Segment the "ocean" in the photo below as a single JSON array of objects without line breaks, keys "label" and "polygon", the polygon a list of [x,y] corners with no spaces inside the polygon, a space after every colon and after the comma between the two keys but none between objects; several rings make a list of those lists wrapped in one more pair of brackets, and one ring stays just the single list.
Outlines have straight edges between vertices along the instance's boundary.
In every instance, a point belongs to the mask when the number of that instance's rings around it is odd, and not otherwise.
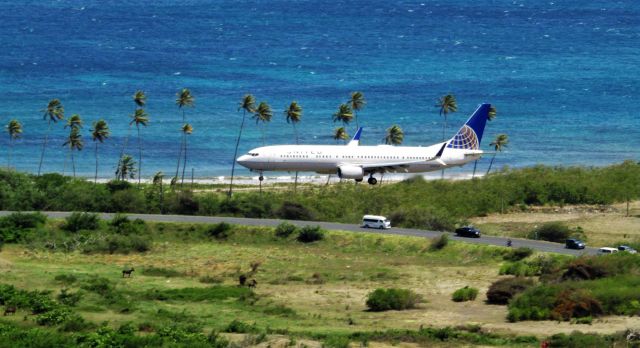
[{"label": "ocean", "polygon": [[[246,92],[271,105],[274,119],[265,127],[266,144],[294,143],[293,127],[285,122],[283,110],[294,99],[304,108],[303,120],[298,126],[301,144],[334,144],[332,115],[353,91],[363,91],[368,104],[357,116],[364,129],[362,144],[381,144],[386,129],[395,123],[405,130],[405,145],[428,145],[442,140],[442,119],[435,105],[438,98],[450,92],[456,96],[459,111],[448,116],[447,134],[452,136],[479,103],[488,102],[497,106],[498,117],[488,124],[481,148],[490,150],[489,142],[499,133],[506,133],[511,140],[506,150],[496,156],[494,167],[523,167],[537,164],[601,166],[629,159],[640,160],[640,3],[636,0],[610,1],[453,0],[415,1],[374,0],[364,1],[218,1],[190,0],[184,1],[4,0],[0,17],[0,120],[3,126],[13,117],[24,123],[23,137],[15,143],[13,166],[19,171],[37,172],[42,140],[48,128],[42,112],[51,98],[61,99],[67,117],[78,113],[84,120],[84,149],[76,154],[78,176],[93,176],[95,161],[90,133],[91,123],[104,117],[113,134],[100,148],[100,178],[112,178],[134,106],[131,96],[138,89],[146,91],[150,124],[140,130],[143,153],[143,178],[162,170],[170,177],[175,170],[180,142],[181,112],[175,104],[176,93],[185,86],[195,97],[195,108],[186,108],[186,116],[195,131],[188,139],[188,174],[193,167],[196,178],[228,176],[241,117],[237,104]],[[71,163],[63,143],[68,131],[61,122],[53,126],[42,170],[71,174]],[[263,144],[260,127],[249,118],[240,145],[240,154]],[[5,166],[10,145],[6,131],[0,138],[0,165]],[[137,140],[134,128],[126,152],[138,157]],[[477,166],[480,173],[487,169],[491,157],[484,157]],[[449,174],[469,173],[473,168],[472,163]],[[351,135],[355,130],[355,122],[347,126]],[[250,175],[240,166],[238,175]]]}]

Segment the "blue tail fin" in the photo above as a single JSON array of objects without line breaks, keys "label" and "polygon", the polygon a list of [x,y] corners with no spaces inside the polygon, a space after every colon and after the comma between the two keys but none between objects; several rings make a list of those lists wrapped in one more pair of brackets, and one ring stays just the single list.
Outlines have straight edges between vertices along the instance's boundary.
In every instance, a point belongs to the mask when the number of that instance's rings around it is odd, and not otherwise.
[{"label": "blue tail fin", "polygon": [[464,149],[469,149],[478,150],[479,148],[491,105],[489,104],[481,104],[465,124],[460,129],[453,138],[450,139],[447,144],[447,148]]},{"label": "blue tail fin", "polygon": [[358,146],[363,128],[361,127],[360,127],[352,139],[347,145],[352,146]]}]

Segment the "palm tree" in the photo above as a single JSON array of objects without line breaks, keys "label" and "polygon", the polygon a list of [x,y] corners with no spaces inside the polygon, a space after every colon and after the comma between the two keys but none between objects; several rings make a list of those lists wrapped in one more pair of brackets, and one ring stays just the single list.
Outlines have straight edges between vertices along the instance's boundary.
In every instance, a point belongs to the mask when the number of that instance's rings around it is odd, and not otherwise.
[{"label": "palm tree", "polygon": [[83,122],[79,114],[73,114],[67,121],[67,123],[64,128],[78,128],[78,129],[82,128],[83,124]]},{"label": "palm tree", "polygon": [[116,176],[118,180],[126,180],[127,178],[134,179],[136,174],[135,164],[136,164],[132,157],[128,154],[124,154],[122,158],[120,159],[118,167],[116,171]]},{"label": "palm tree", "polygon": [[336,128],[334,131],[333,139],[337,141],[342,140],[346,143],[346,141],[349,137],[344,127],[338,127],[340,128]]},{"label": "palm tree", "polygon": [[18,120],[14,119],[7,124],[6,128],[10,138],[10,142],[11,146],[8,155],[7,166],[8,170],[11,166],[11,159],[12,159],[14,143],[16,139],[20,138],[23,131],[21,123]]},{"label": "palm tree", "polygon": [[[300,144],[299,143],[298,133],[297,131],[296,124],[301,121],[303,110],[301,106],[295,101],[292,101],[288,108],[285,109],[284,114],[285,114],[287,123],[291,123],[294,129],[295,136],[296,140],[296,145]],[[298,191],[297,190],[298,172],[297,170],[295,174],[294,187],[294,192]]]},{"label": "palm tree", "polygon": [[[144,91],[140,90],[137,90],[132,97],[133,100],[135,104],[134,111],[135,112],[138,108],[142,108],[146,105],[146,101],[147,97]],[[121,149],[119,160],[123,158],[124,152],[128,144],[128,141],[130,137],[131,129],[131,124],[129,124],[129,126],[125,140]]]},{"label": "palm tree", "polygon": [[357,91],[351,93],[351,98],[349,102],[350,106],[352,109],[354,113],[356,123],[356,127],[359,128],[358,120],[357,116],[357,112],[363,109],[366,103],[366,101],[362,92]]},{"label": "palm tree", "polygon": [[182,127],[184,150],[184,158],[182,174],[181,181],[181,185],[183,184],[187,159],[187,136],[193,133],[193,128],[190,124],[186,123],[182,126]]},{"label": "palm tree", "polygon": [[262,142],[264,146],[265,143],[265,124],[271,121],[272,116],[272,112],[270,106],[265,102],[260,102],[254,113],[253,117],[257,124],[261,121],[262,138]]},{"label": "palm tree", "polygon": [[80,127],[71,127],[70,133],[67,139],[63,144],[63,146],[68,146],[71,154],[73,170],[73,175],[75,179],[76,173],[75,161],[74,150],[81,151],[84,145],[82,140],[82,136],[80,133]]},{"label": "palm tree", "polygon": [[443,133],[442,141],[445,141],[445,136],[447,124],[447,117],[448,113],[452,113],[457,111],[457,105],[455,97],[451,94],[447,94],[439,99],[437,104],[435,106],[439,108],[440,116],[444,116]]},{"label": "palm tree", "polygon": [[238,111],[242,110],[242,120],[240,128],[235,147],[234,155],[232,163],[232,170],[231,174],[230,187],[228,193],[228,197],[231,197],[232,193],[233,182],[234,176],[236,159],[239,145],[245,121],[246,113],[254,113],[256,109],[255,104],[255,98],[250,94],[246,94],[242,99],[238,107]]},{"label": "palm tree", "polygon": [[[495,106],[491,106],[488,113],[488,118],[487,116],[488,121],[491,121],[495,119],[497,115],[497,110]],[[479,159],[478,159],[474,161],[474,170],[473,168],[472,178],[476,177],[475,176],[477,165]]]},{"label": "palm tree", "polygon": [[501,152],[504,148],[506,148],[509,142],[508,136],[505,134],[498,134],[494,140],[490,145],[493,146],[495,151],[486,174],[487,175],[488,175],[491,169],[493,163],[496,156],[497,152]]},{"label": "palm tree", "polygon": [[163,187],[163,179],[164,175],[162,171],[158,171],[154,176],[152,181],[153,185],[159,187],[160,211],[160,213],[163,213],[163,194],[164,196]]},{"label": "palm tree", "polygon": [[51,130],[51,124],[52,120],[55,123],[60,120],[64,120],[64,108],[60,100],[56,99],[52,99],[48,104],[46,109],[44,110],[44,114],[43,118],[48,121],[48,130],[44,138],[41,156],[39,164],[38,172],[38,176],[40,176],[46,147],[48,140],[48,136]]},{"label": "palm tree", "polygon": [[[176,94],[176,104],[182,112],[182,122],[186,124],[186,118],[185,111],[184,107],[194,107],[195,99],[188,88],[184,88]],[[186,137],[184,132],[182,132],[177,162],[176,177],[178,177],[180,169],[180,163],[182,155],[183,148],[187,147],[186,146]]]},{"label": "palm tree", "polygon": [[337,112],[333,114],[333,121],[336,122],[341,122],[346,125],[353,119],[353,112],[351,108],[348,104],[341,104]]},{"label": "palm tree", "polygon": [[385,144],[392,145],[399,145],[403,142],[404,136],[403,130],[397,125],[394,125],[387,129],[386,137],[385,135],[384,141],[385,139]]},{"label": "palm tree", "polygon": [[95,155],[96,165],[94,182],[97,183],[98,169],[98,142],[103,143],[110,135],[110,131],[107,122],[101,119],[93,123],[93,129],[91,130],[92,138],[95,144]]},{"label": "palm tree", "polygon": [[142,109],[136,109],[135,113],[132,115],[132,119],[129,124],[130,126],[135,123],[137,131],[138,142],[139,148],[138,179],[138,185],[140,185],[141,176],[142,172],[141,173],[142,157],[142,148],[140,132],[140,125],[146,126],[149,121],[149,117],[147,113]]},{"label": "palm tree", "polygon": [[[447,114],[451,112],[452,113],[457,111],[457,105],[455,97],[451,94],[448,94],[440,98],[435,106],[439,108],[439,112],[441,116],[444,116],[443,133],[442,137],[442,141],[445,141],[445,136],[447,124]],[[444,167],[441,172],[441,178],[445,177],[444,176]]]}]

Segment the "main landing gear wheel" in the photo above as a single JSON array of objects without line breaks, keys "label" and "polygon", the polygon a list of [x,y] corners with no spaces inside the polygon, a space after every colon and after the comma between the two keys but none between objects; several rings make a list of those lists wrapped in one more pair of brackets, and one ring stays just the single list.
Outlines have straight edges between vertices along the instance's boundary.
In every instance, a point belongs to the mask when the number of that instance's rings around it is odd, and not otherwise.
[{"label": "main landing gear wheel", "polygon": [[264,180],[264,176],[262,175],[259,176],[259,181],[263,181]]},{"label": "main landing gear wheel", "polygon": [[368,178],[368,184],[372,185],[376,185],[377,183],[377,179],[371,176],[371,177]]},{"label": "main landing gear wheel", "polygon": [[355,182],[358,183],[363,181],[363,179],[355,179]]}]

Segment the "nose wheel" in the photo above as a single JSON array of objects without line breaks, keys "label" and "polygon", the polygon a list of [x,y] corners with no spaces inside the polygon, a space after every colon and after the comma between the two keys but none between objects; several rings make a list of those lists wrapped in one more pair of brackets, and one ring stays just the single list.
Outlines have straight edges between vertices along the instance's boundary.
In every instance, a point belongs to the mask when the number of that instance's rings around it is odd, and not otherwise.
[{"label": "nose wheel", "polygon": [[377,179],[372,176],[371,175],[368,179],[368,184],[372,185],[376,185],[377,183]]}]

